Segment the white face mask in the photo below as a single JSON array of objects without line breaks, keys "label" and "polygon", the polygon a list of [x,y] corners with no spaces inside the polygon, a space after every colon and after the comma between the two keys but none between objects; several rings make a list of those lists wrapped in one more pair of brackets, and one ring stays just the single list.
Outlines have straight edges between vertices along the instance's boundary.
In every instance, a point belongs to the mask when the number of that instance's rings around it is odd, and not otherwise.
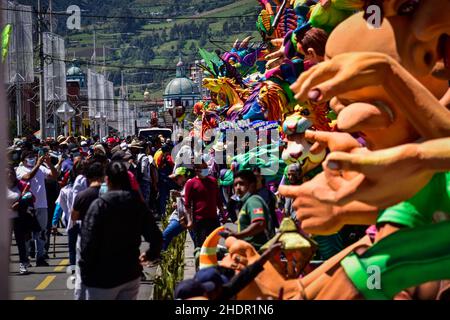
[{"label": "white face mask", "polygon": [[236,200],[238,201],[242,201],[242,199],[246,198],[248,194],[249,196],[250,192],[248,192],[241,197],[240,196],[236,194],[235,197]]}]

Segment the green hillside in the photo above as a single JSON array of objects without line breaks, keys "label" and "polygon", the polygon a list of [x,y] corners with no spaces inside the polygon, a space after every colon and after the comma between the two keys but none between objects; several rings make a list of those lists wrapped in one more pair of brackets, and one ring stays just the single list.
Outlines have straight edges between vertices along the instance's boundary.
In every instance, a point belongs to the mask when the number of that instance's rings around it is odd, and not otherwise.
[{"label": "green hillside", "polygon": [[[57,32],[66,37],[67,58],[75,57],[81,61],[89,61],[93,54],[93,34],[96,29],[96,63],[103,63],[103,45],[105,48],[107,65],[121,65],[137,67],[156,67],[163,70],[123,69],[127,73],[141,72],[141,74],[127,74],[125,81],[130,84],[148,84],[144,86],[129,86],[134,98],[141,98],[146,86],[150,89],[153,99],[161,98],[164,85],[175,75],[174,67],[180,55],[186,63],[191,63],[200,58],[198,51],[199,46],[210,50],[229,50],[236,39],[252,35],[258,40],[255,24],[259,6],[257,0],[226,0],[222,1],[212,0],[187,0],[182,2],[170,0],[137,0],[128,2],[121,0],[105,0],[101,2],[78,1],[85,15],[131,17],[127,19],[118,19],[91,17],[82,18],[82,30],[76,32],[65,29],[63,19],[59,18]],[[116,85],[120,85],[120,68],[108,68],[109,79],[114,81]],[[59,9],[63,9],[66,2],[72,4],[77,1],[57,1]],[[147,17],[152,19],[135,19],[134,17]],[[215,17],[225,17],[220,20]]]}]

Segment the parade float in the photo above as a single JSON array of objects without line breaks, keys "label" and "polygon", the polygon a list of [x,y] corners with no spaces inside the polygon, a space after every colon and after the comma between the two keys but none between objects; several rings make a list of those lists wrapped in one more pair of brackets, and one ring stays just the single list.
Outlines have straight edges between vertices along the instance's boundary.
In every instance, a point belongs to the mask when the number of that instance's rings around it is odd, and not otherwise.
[{"label": "parade float", "polygon": [[[228,130],[255,131],[258,145],[229,160],[242,169],[257,167],[267,168],[274,163],[281,164],[269,179],[281,179],[284,166],[299,162],[304,183],[299,186],[279,186],[281,195],[292,198],[304,233],[287,217],[279,231],[285,234],[283,254],[269,263],[255,281],[238,295],[238,299],[274,298],[295,299],[437,299],[445,296],[450,276],[448,248],[450,201],[449,175],[450,163],[450,119],[448,85],[450,65],[450,31],[448,2],[435,0],[385,1],[332,0],[310,1],[276,1],[260,0],[261,10],[256,23],[262,42],[258,46],[249,38],[236,42],[230,51],[219,54],[200,49],[205,75],[203,86],[211,91],[211,97],[193,107],[197,116],[191,136],[200,138],[205,146],[225,142]],[[376,225],[376,234],[363,237],[326,260],[316,269],[307,267],[317,246],[320,252],[321,243],[314,242],[314,237],[335,235],[344,225]],[[245,241],[230,238],[225,241],[230,254],[219,263],[234,268],[237,272],[260,255]],[[366,269],[375,265],[381,273],[384,286],[369,288],[365,285],[371,278]],[[367,9],[371,5],[379,8],[381,25],[370,26]],[[278,137],[262,145],[260,133],[276,129]],[[279,157],[249,161],[268,150]],[[420,289],[425,282],[436,284],[430,290]],[[225,175],[228,184],[235,168],[231,167]],[[243,267],[236,263],[236,255],[246,262]],[[423,205],[434,200],[433,206]]]}]

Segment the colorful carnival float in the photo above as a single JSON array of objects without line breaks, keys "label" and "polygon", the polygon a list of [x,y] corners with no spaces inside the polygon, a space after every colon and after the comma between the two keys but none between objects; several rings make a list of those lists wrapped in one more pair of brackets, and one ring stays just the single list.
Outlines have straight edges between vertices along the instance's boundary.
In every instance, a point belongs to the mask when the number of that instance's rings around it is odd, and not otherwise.
[{"label": "colorful carnival float", "polygon": [[[229,187],[234,171],[256,167],[270,169],[275,162],[277,168],[266,180],[279,186],[279,196],[292,199],[296,214],[295,222],[289,217],[282,217],[277,239],[283,244],[283,251],[264,265],[264,270],[236,296],[240,299],[448,299],[450,286],[450,90],[450,2],[437,0],[283,0],[258,0],[261,10],[255,25],[262,39],[257,46],[250,37],[236,42],[229,51],[219,54],[200,49],[200,54],[205,61],[203,85],[212,95],[194,106],[196,117],[191,136],[201,139],[205,146],[224,146],[231,131],[255,131],[255,145],[248,144],[244,152],[227,161],[231,166],[221,174],[220,185]],[[261,255],[247,242],[230,237],[224,241],[229,253],[220,261],[213,257],[199,259],[206,267],[220,265],[233,269],[236,274]],[[343,227],[353,225],[366,226],[368,232],[352,243],[333,247]],[[284,179],[286,166],[296,163],[300,165],[302,184],[290,185]],[[206,253],[217,247],[220,229],[204,242]],[[373,279],[373,270],[379,273],[382,285],[368,285]],[[319,254],[323,261],[318,265],[312,263]],[[275,130],[278,134],[267,139],[267,132]],[[377,13],[380,24],[372,24]],[[260,156],[271,152],[280,156]],[[262,250],[271,246],[273,239]]]}]

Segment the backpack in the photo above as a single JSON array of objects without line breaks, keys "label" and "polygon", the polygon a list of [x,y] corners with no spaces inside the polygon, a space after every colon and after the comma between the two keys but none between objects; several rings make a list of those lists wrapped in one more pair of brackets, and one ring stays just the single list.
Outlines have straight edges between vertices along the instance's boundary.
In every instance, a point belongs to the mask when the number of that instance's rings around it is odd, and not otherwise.
[{"label": "backpack", "polygon": [[139,184],[143,181],[142,164],[142,159],[146,156],[144,155],[139,158],[138,157],[137,165],[135,169],[135,173],[134,174]]}]

